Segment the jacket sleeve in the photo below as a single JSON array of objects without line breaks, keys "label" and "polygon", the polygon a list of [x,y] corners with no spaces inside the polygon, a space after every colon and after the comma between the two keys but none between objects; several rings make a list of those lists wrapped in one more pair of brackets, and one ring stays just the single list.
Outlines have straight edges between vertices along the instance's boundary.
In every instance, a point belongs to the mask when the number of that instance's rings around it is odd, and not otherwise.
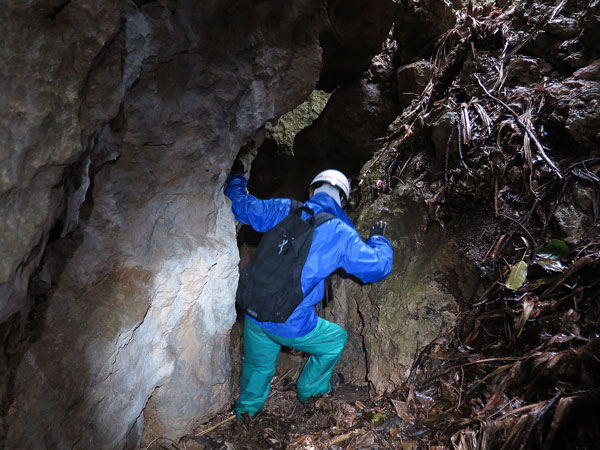
[{"label": "jacket sleeve", "polygon": [[393,256],[393,252],[391,244],[385,237],[376,235],[369,238],[366,244],[355,230],[351,230],[344,255],[342,259],[342,268],[348,273],[357,277],[362,281],[366,283],[370,283],[379,281],[385,278],[392,271]]},{"label": "jacket sleeve", "polygon": [[291,203],[290,199],[279,198],[264,200],[259,199],[248,193],[246,188],[247,184],[246,178],[243,175],[239,174],[231,176],[225,190],[225,194],[232,202],[232,208],[235,219],[242,223],[252,226],[257,231],[264,232],[273,227],[287,216],[289,213]]}]

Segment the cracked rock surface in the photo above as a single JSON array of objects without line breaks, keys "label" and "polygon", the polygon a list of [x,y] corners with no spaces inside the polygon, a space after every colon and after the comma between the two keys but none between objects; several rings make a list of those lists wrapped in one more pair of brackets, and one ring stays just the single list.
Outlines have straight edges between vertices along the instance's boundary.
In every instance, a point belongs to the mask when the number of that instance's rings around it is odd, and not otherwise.
[{"label": "cracked rock surface", "polygon": [[[2,95],[0,197],[0,246],[3,255],[0,271],[2,337],[6,343],[1,362],[13,372],[0,376],[2,400],[2,442],[6,448],[135,449],[143,440],[163,436],[177,440],[228,402],[230,362],[228,351],[229,331],[235,318],[234,304],[238,259],[234,222],[222,189],[234,155],[267,121],[279,116],[303,101],[315,87],[322,66],[318,37],[326,24],[321,0],[303,0],[284,10],[274,2],[213,2],[171,1],[129,2],[115,0],[104,2],[7,2],[0,13],[2,39],[0,79],[9,95]],[[28,296],[28,282],[35,269],[33,281],[37,295]]]}]

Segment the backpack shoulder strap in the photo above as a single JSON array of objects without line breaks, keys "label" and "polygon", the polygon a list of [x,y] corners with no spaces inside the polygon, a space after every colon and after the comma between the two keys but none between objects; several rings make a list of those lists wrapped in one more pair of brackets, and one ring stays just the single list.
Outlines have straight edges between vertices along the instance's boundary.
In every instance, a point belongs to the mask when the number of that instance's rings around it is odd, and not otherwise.
[{"label": "backpack shoulder strap", "polygon": [[[314,216],[315,220],[314,227],[321,225],[321,224],[330,220],[336,218],[336,216],[332,214],[326,212],[322,212]],[[304,207],[304,203],[295,199],[291,199],[291,203],[290,208],[288,215],[290,215],[299,209]],[[310,209],[306,210],[310,212]]]},{"label": "backpack shoulder strap", "polygon": [[300,201],[293,199],[291,199],[291,203],[289,213],[290,214],[305,205]]},{"label": "backpack shoulder strap", "polygon": [[324,212],[320,213],[315,216],[315,227],[316,227],[328,221],[336,218],[336,216],[332,214]]}]

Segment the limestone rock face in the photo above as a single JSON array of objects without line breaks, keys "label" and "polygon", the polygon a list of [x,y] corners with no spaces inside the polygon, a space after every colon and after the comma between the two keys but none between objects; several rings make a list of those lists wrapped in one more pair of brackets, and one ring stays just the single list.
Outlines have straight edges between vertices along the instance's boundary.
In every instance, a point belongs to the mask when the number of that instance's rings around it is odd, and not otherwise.
[{"label": "limestone rock face", "polygon": [[[29,2],[9,1],[3,3],[0,13],[0,61],[0,83],[3,87],[3,93],[0,97],[0,109],[3,113],[0,122],[0,253],[2,257],[0,263],[0,323],[21,308],[30,274],[39,261],[46,239],[46,234],[63,205],[63,192],[55,187],[61,183],[65,169],[65,162],[75,160],[81,152],[80,108],[86,109],[81,100],[86,80],[105,47],[114,37],[120,26],[121,0],[110,0],[98,5],[92,2],[80,2],[56,8],[57,1],[40,0]],[[105,119],[111,115],[110,110],[97,110]]]},{"label": "limestone rock face", "polygon": [[[336,288],[336,303],[329,313],[331,318],[345,327],[349,334],[349,341],[340,362],[341,370],[353,384],[368,381],[376,393],[391,392],[407,380],[416,351],[437,338],[452,327],[459,310],[459,299],[470,298],[477,288],[478,277],[474,269],[459,252],[456,242],[439,227],[431,223],[426,205],[410,181],[398,187],[389,195],[374,199],[369,195],[354,223],[362,237],[367,237],[369,228],[378,220],[385,220],[389,223],[386,235],[392,243],[394,251],[394,266],[391,274],[381,282],[362,286],[351,280],[345,280]],[[362,185],[361,192],[368,192],[372,187]]]},{"label": "limestone rock face", "polygon": [[9,380],[2,378],[2,401],[8,413],[2,420],[5,448],[110,449],[139,447],[141,440],[162,436],[177,439],[224,406],[229,396],[229,330],[233,322],[238,257],[234,222],[222,188],[236,152],[267,122],[304,101],[316,85],[321,68],[321,51],[317,39],[326,26],[321,0],[302,0],[285,9],[276,2],[165,1],[137,2],[87,0],[75,2],[9,2],[0,13],[2,39],[0,79],[8,95],[2,95],[0,239],[1,320],[27,320],[27,280],[43,254],[53,226],[53,248],[46,252],[37,279],[45,287],[36,334]]},{"label": "limestone rock face", "polygon": [[597,51],[600,51],[600,33],[599,29],[600,21],[600,1],[596,0],[591,0],[588,9],[585,11],[583,19],[583,30],[581,38],[584,44]]},{"label": "limestone rock face", "polygon": [[577,145],[573,148],[574,153],[585,154],[597,147],[600,142],[600,136],[598,132],[600,125],[600,103],[598,99],[600,95],[600,81],[596,80],[576,79],[569,78],[563,82],[550,83],[548,91],[548,97],[557,104],[551,116],[551,123],[556,126],[564,127],[569,136]]},{"label": "limestone rock face", "polygon": [[393,33],[399,45],[395,58],[397,67],[413,62],[413,58],[429,58],[436,40],[454,24],[456,20],[454,11],[451,4],[445,1],[429,0],[407,0],[399,2]]}]

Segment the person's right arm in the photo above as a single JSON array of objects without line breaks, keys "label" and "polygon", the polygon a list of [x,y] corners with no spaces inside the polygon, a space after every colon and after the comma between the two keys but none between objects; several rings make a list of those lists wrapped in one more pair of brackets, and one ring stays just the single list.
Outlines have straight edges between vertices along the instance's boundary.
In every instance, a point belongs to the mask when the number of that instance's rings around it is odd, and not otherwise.
[{"label": "person's right arm", "polygon": [[346,239],[341,260],[341,267],[348,273],[355,276],[365,283],[370,283],[379,281],[385,278],[392,271],[393,256],[393,252],[391,244],[383,235],[372,235],[365,243],[356,231],[346,226]]},{"label": "person's right arm", "polygon": [[230,198],[235,219],[245,224],[252,226],[256,231],[265,232],[274,226],[286,217],[289,213],[291,203],[290,199],[279,198],[264,200],[259,199],[248,193],[246,188],[247,184],[246,178],[241,174],[235,174],[230,177],[225,191],[225,195]]}]

